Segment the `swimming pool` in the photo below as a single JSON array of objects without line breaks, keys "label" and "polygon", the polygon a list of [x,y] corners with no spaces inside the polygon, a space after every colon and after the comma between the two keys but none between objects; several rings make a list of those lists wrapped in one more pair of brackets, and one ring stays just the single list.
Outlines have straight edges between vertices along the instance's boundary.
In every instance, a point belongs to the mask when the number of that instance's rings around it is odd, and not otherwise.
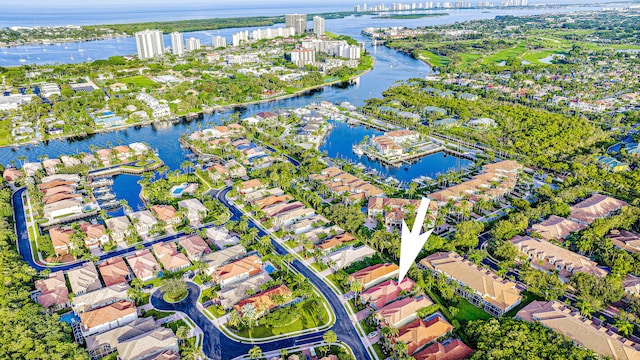
[{"label": "swimming pool", "polygon": [[267,262],[264,266],[264,270],[269,274],[271,274],[276,271],[277,271],[277,267],[276,269],[270,262]]},{"label": "swimming pool", "polygon": [[81,321],[79,320],[81,319],[77,316],[75,314],[73,311],[71,311],[60,316],[60,321],[67,323],[70,325],[75,322]]},{"label": "swimming pool", "polygon": [[186,183],[182,183],[184,184],[177,185],[171,188],[170,191],[173,197],[181,197],[187,185]]}]

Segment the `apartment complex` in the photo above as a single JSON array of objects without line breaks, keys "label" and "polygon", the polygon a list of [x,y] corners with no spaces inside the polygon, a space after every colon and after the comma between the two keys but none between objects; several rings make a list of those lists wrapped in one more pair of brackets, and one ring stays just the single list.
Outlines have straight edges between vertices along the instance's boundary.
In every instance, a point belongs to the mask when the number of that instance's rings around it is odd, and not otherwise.
[{"label": "apartment complex", "polygon": [[135,33],[136,46],[138,58],[142,59],[146,59],[155,57],[163,55],[165,50],[164,45],[164,40],[162,32],[159,30],[146,30],[139,32]]}]

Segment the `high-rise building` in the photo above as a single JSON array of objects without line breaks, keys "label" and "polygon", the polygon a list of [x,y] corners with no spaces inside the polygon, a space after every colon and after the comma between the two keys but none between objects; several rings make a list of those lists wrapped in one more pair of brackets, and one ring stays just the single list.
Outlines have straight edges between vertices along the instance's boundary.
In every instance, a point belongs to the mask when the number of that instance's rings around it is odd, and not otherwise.
[{"label": "high-rise building", "polygon": [[170,34],[171,44],[171,48],[173,55],[181,56],[184,52],[184,46],[183,35],[178,32],[174,32]]},{"label": "high-rise building", "polygon": [[236,33],[232,35],[232,44],[235,48],[236,47],[249,40],[249,34],[248,30],[244,30]]},{"label": "high-rise building", "polygon": [[146,30],[139,32],[135,33],[136,45],[137,50],[137,54],[140,59],[145,59],[164,55],[164,41],[162,32],[159,30]]},{"label": "high-rise building", "polygon": [[304,34],[306,32],[307,24],[307,14],[285,14],[285,27],[294,27],[296,35]]},{"label": "high-rise building", "polygon": [[219,36],[214,36],[216,37],[212,37],[212,46],[213,48],[217,48],[226,47],[227,44],[226,39],[225,37]]},{"label": "high-rise building", "polygon": [[315,50],[311,49],[307,49],[303,47],[295,48],[291,53],[291,62],[298,66],[298,67],[302,67],[308,64],[313,64],[315,61]]},{"label": "high-rise building", "polygon": [[324,35],[325,33],[325,19],[319,16],[314,16],[313,19],[313,32],[317,35]]},{"label": "high-rise building", "polygon": [[189,52],[200,49],[201,45],[201,43],[199,39],[191,37],[192,38],[187,39],[186,44],[186,51]]}]

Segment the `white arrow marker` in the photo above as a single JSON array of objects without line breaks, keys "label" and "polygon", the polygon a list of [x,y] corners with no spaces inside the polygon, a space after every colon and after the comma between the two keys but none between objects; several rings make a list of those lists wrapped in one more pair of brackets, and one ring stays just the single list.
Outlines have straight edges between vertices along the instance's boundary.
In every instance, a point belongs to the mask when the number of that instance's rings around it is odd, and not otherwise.
[{"label": "white arrow marker", "polygon": [[430,201],[429,199],[423,197],[420,203],[419,209],[418,209],[412,231],[409,231],[408,227],[404,219],[402,225],[401,242],[399,276],[398,283],[401,283],[413,263],[429,237],[433,231],[433,229],[431,229],[422,234],[421,233],[422,228]]}]

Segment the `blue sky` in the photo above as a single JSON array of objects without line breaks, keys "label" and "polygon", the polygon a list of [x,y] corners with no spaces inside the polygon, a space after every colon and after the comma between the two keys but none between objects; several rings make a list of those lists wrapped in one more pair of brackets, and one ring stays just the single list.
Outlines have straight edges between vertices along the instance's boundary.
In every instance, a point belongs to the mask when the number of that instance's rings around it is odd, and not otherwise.
[{"label": "blue sky", "polygon": [[[227,8],[231,7],[229,0],[188,0],[184,1],[172,0],[72,0],[30,0],[26,2],[9,2],[2,7],[38,9],[38,7],[57,8],[90,7],[90,8],[101,7],[112,7],[125,5],[138,7],[149,6],[151,7],[161,5],[182,5],[190,7],[197,6],[212,8],[218,7]],[[234,6],[280,7],[284,5],[309,6],[320,5],[317,0],[279,0],[270,2],[262,0],[240,0],[232,2]],[[324,0],[321,5],[334,5],[351,6],[357,2],[334,0]]]}]

